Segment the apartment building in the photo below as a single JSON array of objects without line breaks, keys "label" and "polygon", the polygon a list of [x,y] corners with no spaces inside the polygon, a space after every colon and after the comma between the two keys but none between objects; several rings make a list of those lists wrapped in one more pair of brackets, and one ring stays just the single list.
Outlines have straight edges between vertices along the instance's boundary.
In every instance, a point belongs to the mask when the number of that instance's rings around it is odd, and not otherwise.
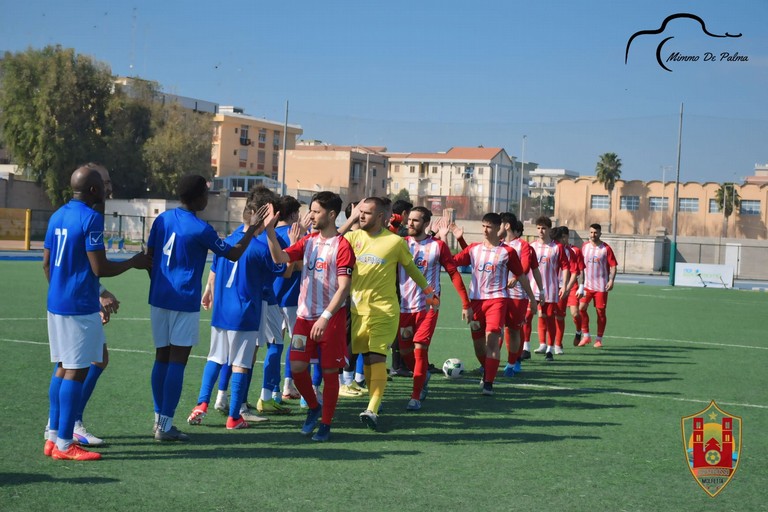
[{"label": "apartment building", "polygon": [[[569,180],[559,180],[556,187],[555,216],[559,225],[566,225],[571,229],[586,230],[591,223],[599,223],[605,226],[612,221],[611,232],[618,234],[656,235],[672,232],[675,183],[655,181],[617,181],[610,201],[606,189],[592,176]],[[716,197],[721,184],[710,182],[688,182],[680,184],[678,196],[678,234],[682,236],[768,239],[768,210],[768,186],[749,183],[737,183],[733,189],[740,198],[740,205],[727,219],[720,209]]]},{"label": "apartment building", "polygon": [[[460,219],[476,219],[490,211],[515,211],[519,200],[521,187],[520,170],[514,158],[509,156],[503,148],[465,147],[454,147],[445,152],[429,153],[389,153],[388,193],[395,194],[402,190],[407,190],[414,205],[425,206],[440,215],[445,208],[453,208]],[[526,162],[526,172],[534,167]]]},{"label": "apartment building", "polygon": [[[214,177],[220,177],[238,175],[253,175],[260,174],[275,179],[280,179],[280,155],[283,144],[284,123],[257,118],[244,113],[242,108],[230,106],[220,106],[213,119],[213,136],[211,154],[211,164],[214,170]],[[296,142],[303,132],[301,126],[288,124],[287,131],[286,149],[294,149]]]},{"label": "apartment building", "polygon": [[328,144],[317,141],[300,141],[294,148],[286,151],[286,186],[289,193],[296,191],[296,197],[310,195],[317,191],[326,190],[338,193],[344,201],[355,201],[367,196],[382,196],[387,194],[387,164],[386,147],[347,146]]}]

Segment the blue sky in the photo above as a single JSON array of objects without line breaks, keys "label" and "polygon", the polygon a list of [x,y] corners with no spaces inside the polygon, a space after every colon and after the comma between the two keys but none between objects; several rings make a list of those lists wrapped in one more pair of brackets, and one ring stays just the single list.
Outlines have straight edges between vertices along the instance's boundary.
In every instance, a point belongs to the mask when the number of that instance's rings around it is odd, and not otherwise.
[{"label": "blue sky", "polygon": [[[15,52],[57,43],[110,64],[113,73],[157,80],[167,92],[243,107],[251,115],[283,121],[286,100],[290,101],[290,123],[303,125],[304,137],[339,144],[384,145],[392,151],[439,152],[454,146],[497,146],[520,158],[525,134],[525,160],[592,175],[599,154],[610,151],[620,155],[625,179],[661,179],[663,166],[668,166],[667,179],[675,172],[680,104],[685,103],[681,168],[682,181],[731,181],[752,174],[756,163],[768,163],[768,30],[768,2],[760,1],[503,1],[447,2],[430,1],[218,2],[141,1],[108,3],[90,0],[50,2],[4,2],[0,22],[0,50]],[[698,15],[712,34],[743,34],[738,38],[712,38],[692,19],[671,20],[663,34],[639,36],[632,41],[627,64],[623,61],[628,40],[636,31],[659,28],[666,16],[683,12]],[[747,62],[719,61],[722,51],[749,57]],[[695,62],[667,62],[673,52],[700,58]],[[660,53],[670,73],[656,63],[657,46],[669,36]],[[716,60],[703,62],[706,51],[716,56]]]}]

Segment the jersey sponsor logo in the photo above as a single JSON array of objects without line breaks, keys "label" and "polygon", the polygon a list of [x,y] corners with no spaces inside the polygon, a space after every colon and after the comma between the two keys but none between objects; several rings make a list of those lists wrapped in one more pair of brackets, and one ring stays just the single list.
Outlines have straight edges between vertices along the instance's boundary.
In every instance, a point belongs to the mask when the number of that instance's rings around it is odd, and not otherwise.
[{"label": "jersey sponsor logo", "polygon": [[480,272],[484,272],[491,273],[495,272],[497,266],[492,263],[488,262],[481,266],[477,266],[476,269]]},{"label": "jersey sponsor logo", "polygon": [[309,262],[307,266],[308,270],[313,271],[322,272],[327,269],[327,264],[323,258],[318,258],[313,261]]},{"label": "jersey sponsor logo", "polygon": [[545,264],[547,263],[549,259],[548,256],[544,255],[540,255],[542,256],[539,256],[538,261],[541,265],[543,263]]},{"label": "jersey sponsor logo", "polygon": [[592,256],[587,258],[586,263],[593,264],[598,264],[601,262],[601,258],[598,256]]},{"label": "jersey sponsor logo", "polygon": [[357,257],[357,262],[368,264],[374,264],[381,265],[386,263],[386,260],[377,256],[373,254],[364,254]]},{"label": "jersey sponsor logo", "polygon": [[226,249],[227,245],[227,243],[222,239],[220,239],[216,241],[216,246],[222,251]]},{"label": "jersey sponsor logo", "polygon": [[92,245],[100,244],[103,243],[103,232],[89,232],[89,243]]},{"label": "jersey sponsor logo", "polygon": [[428,268],[428,260],[424,258],[422,253],[419,253],[414,259],[416,266],[424,271]]},{"label": "jersey sponsor logo", "polygon": [[694,479],[709,496],[714,498],[730,481],[738,468],[742,443],[742,418],[725,412],[712,400],[709,405],[701,411],[681,419],[681,425],[683,448],[687,467]]}]

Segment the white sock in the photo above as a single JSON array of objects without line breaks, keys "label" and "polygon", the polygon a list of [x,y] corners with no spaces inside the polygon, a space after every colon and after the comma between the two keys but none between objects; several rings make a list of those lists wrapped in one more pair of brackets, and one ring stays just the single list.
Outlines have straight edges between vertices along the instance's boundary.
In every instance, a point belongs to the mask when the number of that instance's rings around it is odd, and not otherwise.
[{"label": "white sock", "polygon": [[60,438],[58,438],[55,442],[57,447],[59,451],[64,451],[68,450],[71,445],[72,445],[73,441],[72,439],[66,440],[64,440]]},{"label": "white sock", "polygon": [[342,376],[342,382],[347,385],[351,384],[355,377],[355,373],[351,371],[343,371]]},{"label": "white sock", "polygon": [[56,430],[49,429],[48,432],[48,437],[47,437],[49,441],[56,442],[58,438],[58,431]]},{"label": "white sock", "polygon": [[552,353],[553,349],[554,348],[550,345],[547,345],[546,352],[548,353]]},{"label": "white sock", "polygon": [[530,343],[527,341],[523,343],[523,350],[528,351],[530,351]]},{"label": "white sock", "polygon": [[583,332],[583,333],[582,337],[585,338],[590,338],[590,333],[588,332]]},{"label": "white sock", "polygon": [[365,377],[363,373],[354,373],[355,377],[354,378],[356,382],[360,383],[365,382]]},{"label": "white sock", "polygon": [[261,399],[264,401],[270,401],[272,398],[272,393],[273,393],[271,389],[263,388],[262,387],[261,395]]},{"label": "white sock", "polygon": [[225,390],[220,390],[220,388],[217,392],[217,395],[216,402],[221,402],[227,399],[227,391]]},{"label": "white sock", "polygon": [[173,421],[173,417],[166,416],[160,414],[158,422],[158,428],[165,432],[167,432],[171,429]]}]

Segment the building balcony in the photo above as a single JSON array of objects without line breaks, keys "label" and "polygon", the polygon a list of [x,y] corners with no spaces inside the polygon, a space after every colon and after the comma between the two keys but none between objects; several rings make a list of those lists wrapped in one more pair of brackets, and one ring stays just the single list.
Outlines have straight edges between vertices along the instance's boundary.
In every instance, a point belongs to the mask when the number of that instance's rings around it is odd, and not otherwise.
[{"label": "building balcony", "polygon": [[240,144],[244,146],[250,146],[252,141],[251,140],[251,139],[241,137],[240,140]]}]

